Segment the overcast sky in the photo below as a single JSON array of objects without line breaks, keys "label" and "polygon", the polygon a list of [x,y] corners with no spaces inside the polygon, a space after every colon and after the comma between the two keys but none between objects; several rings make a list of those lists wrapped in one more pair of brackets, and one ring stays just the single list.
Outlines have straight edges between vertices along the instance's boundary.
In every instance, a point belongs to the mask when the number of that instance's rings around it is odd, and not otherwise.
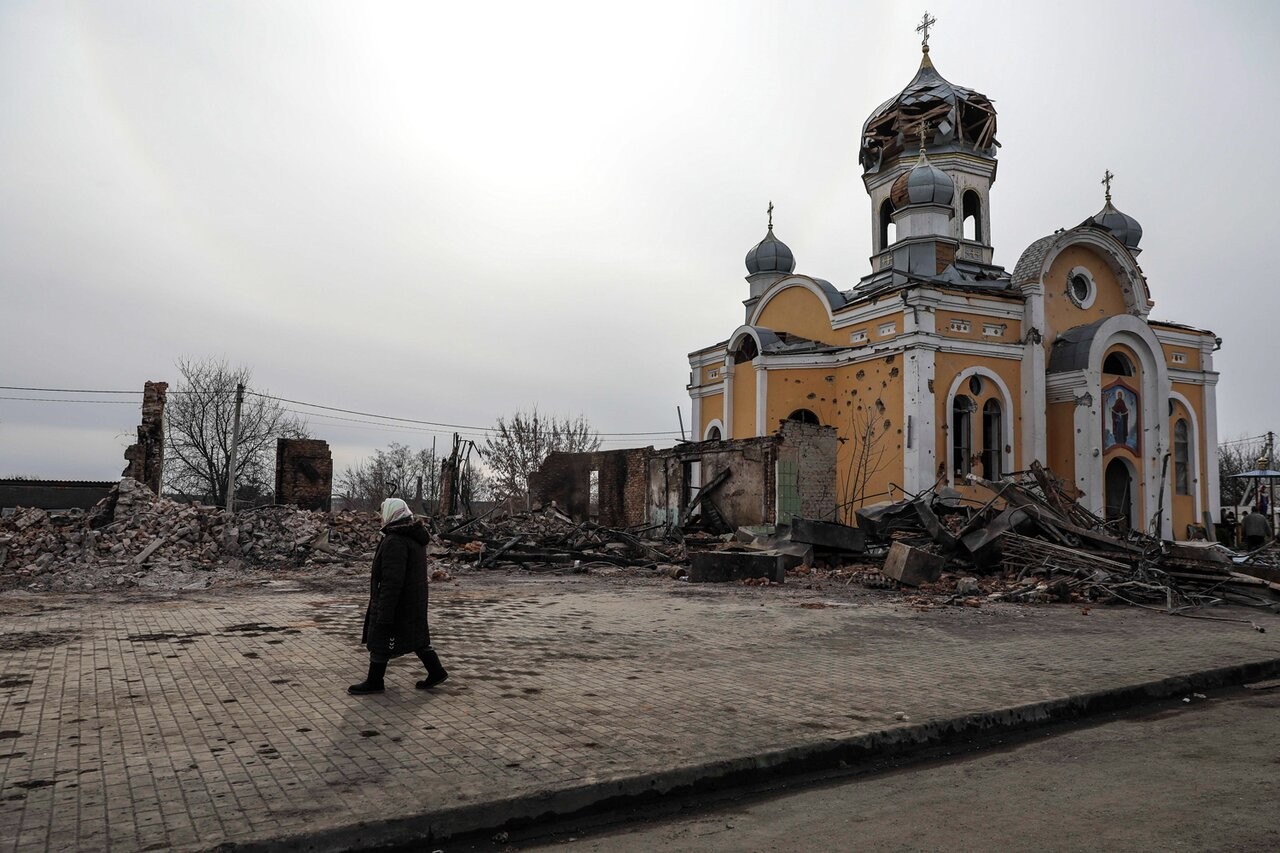
[{"label": "overcast sky", "polygon": [[[764,235],[767,202],[775,202],[775,231],[795,252],[799,270],[849,289],[869,269],[870,209],[856,157],[862,121],[910,80],[918,66],[920,3],[791,2],[562,3],[0,2],[0,386],[139,390],[146,379],[175,381],[177,358],[219,357],[253,367],[257,389],[298,400],[381,414],[484,427],[520,407],[588,417],[602,432],[678,431],[677,405],[688,424],[687,352],[725,338],[742,320],[744,253]],[[1219,425],[1222,439],[1280,428],[1274,357],[1280,291],[1274,281],[1279,8],[1270,2],[930,2],[932,59],[945,78],[991,96],[999,113],[1000,166],[991,211],[996,260],[1010,270],[1029,242],[1099,211],[1103,170],[1115,172],[1114,203],[1144,226],[1142,263],[1156,306],[1151,316],[1210,328],[1220,335]],[[0,398],[0,475],[113,479],[139,418],[138,404],[40,403]],[[311,433],[332,443],[339,468],[392,441],[430,447],[432,434],[309,416]],[[612,435],[606,447],[649,443]]]}]

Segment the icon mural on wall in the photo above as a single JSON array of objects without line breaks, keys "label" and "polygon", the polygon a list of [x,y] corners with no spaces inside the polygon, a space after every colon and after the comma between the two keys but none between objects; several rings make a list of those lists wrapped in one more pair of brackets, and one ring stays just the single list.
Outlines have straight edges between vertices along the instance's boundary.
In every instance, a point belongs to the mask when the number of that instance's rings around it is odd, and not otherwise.
[{"label": "icon mural on wall", "polygon": [[1118,381],[1103,390],[1103,453],[1107,452],[1114,448],[1125,448],[1136,456],[1140,454],[1140,414],[1139,401],[1137,393]]}]

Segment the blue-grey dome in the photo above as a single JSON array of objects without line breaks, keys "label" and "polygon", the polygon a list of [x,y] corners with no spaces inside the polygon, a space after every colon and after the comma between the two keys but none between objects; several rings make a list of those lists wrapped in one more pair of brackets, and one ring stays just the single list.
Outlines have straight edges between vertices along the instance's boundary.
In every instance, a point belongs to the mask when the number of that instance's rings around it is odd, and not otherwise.
[{"label": "blue-grey dome", "polygon": [[754,246],[747,254],[745,260],[746,267],[750,275],[761,273],[774,273],[791,274],[795,268],[794,255],[788,246],[777,239],[770,228],[764,239]]},{"label": "blue-grey dome", "polygon": [[895,209],[915,204],[930,204],[951,205],[955,192],[954,180],[946,173],[930,164],[922,153],[915,166],[897,178],[891,188],[890,197]]},{"label": "blue-grey dome", "polygon": [[1129,249],[1137,249],[1143,233],[1142,227],[1137,220],[1115,208],[1108,197],[1103,210],[1081,224],[1093,224],[1106,229]]}]

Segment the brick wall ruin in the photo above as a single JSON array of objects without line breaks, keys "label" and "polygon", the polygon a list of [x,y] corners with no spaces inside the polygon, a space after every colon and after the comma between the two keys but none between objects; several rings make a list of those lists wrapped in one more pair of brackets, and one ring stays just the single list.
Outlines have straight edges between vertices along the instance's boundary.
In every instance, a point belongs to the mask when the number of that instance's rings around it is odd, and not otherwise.
[{"label": "brick wall ruin", "polygon": [[122,473],[122,477],[129,477],[145,485],[157,495],[161,494],[164,448],[163,415],[168,387],[167,383],[147,381],[144,385],[144,396],[142,406],[142,422],[137,428],[138,442],[128,447],[125,452],[126,467]]},{"label": "brick wall ruin", "polygon": [[315,439],[293,439],[279,438],[277,444],[275,497],[277,504],[294,505],[301,509],[330,511],[331,505],[333,466],[331,452],[326,441]]},{"label": "brick wall ruin", "polygon": [[537,505],[545,505],[554,500],[558,508],[576,520],[594,520],[607,527],[625,527],[644,524],[645,518],[645,501],[647,490],[647,460],[654,451],[652,447],[586,453],[551,453],[537,472],[529,478],[530,499]]},{"label": "brick wall ruin", "polygon": [[[651,447],[591,453],[552,453],[530,480],[530,495],[537,506],[555,502],[558,508],[576,520],[594,519],[603,526],[685,525],[684,511],[699,489],[727,470],[728,475],[710,496],[718,514],[728,526],[777,523],[777,475],[779,459],[784,457],[795,465],[797,514],[807,518],[832,519],[835,507],[836,431],[830,427],[788,421],[773,435],[749,439],[685,443],[659,452]],[[594,506],[591,486],[593,473],[596,483]]]}]

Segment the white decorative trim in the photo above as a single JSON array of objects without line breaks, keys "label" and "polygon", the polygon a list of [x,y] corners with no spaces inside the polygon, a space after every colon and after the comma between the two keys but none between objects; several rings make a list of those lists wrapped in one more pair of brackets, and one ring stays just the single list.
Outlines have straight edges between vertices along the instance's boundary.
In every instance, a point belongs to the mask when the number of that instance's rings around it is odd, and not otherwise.
[{"label": "white decorative trim", "polygon": [[[1015,445],[1013,434],[1014,409],[1012,405],[1012,397],[1008,388],[1001,377],[986,367],[974,366],[966,368],[957,374],[951,385],[947,395],[944,411],[950,426],[950,419],[955,397],[962,384],[972,377],[977,376],[991,380],[999,390],[1003,409],[1001,420],[1002,432],[1000,450],[1003,472],[1007,473],[1015,470],[1013,464]],[[951,446],[952,440],[948,429],[947,453],[945,467],[948,484],[954,486],[954,471],[951,458]],[[975,409],[975,415],[981,416],[981,409]]]},{"label": "white decorative trim", "polygon": [[1042,335],[1045,329],[1044,286],[1038,281],[1021,286],[1027,300],[1021,326],[1023,332],[1021,385],[1022,419],[1021,469],[1029,469],[1032,461],[1047,462],[1047,381],[1045,348],[1032,332],[1037,331]]},{"label": "white decorative trim", "polygon": [[702,396],[691,394],[691,413],[690,436],[696,435],[696,427],[701,422],[702,412]]},{"label": "white decorative trim", "polygon": [[[1081,309],[1091,308],[1096,300],[1098,289],[1091,272],[1084,266],[1075,266],[1068,272],[1066,280],[1066,294],[1071,302]],[[1082,298],[1077,298],[1072,286],[1073,279],[1078,276],[1082,278],[1087,282],[1087,294]]]},{"label": "white decorative trim", "polygon": [[[1170,391],[1169,398],[1181,404],[1188,414],[1192,434],[1189,441],[1192,457],[1192,486],[1195,503],[1195,515],[1193,523],[1198,525],[1202,523],[1202,514],[1203,498],[1201,475],[1200,431],[1196,413],[1188,399],[1178,392]],[[1175,473],[1173,493],[1176,497],[1176,475]],[[1176,435],[1171,434],[1170,443],[1171,448]],[[1171,458],[1171,463],[1177,462]]]},{"label": "white decorative trim", "polygon": [[1210,372],[1183,369],[1170,367],[1168,371],[1171,381],[1185,384],[1205,386],[1217,385],[1219,375],[1215,372]]},{"label": "white decorative trim", "polygon": [[707,425],[703,432],[702,441],[708,440],[712,429],[719,429],[722,440],[728,437],[723,422],[719,419],[712,419]]},{"label": "white decorative trim", "polygon": [[1216,406],[1216,383],[1205,385],[1203,393],[1205,426],[1204,433],[1205,467],[1207,478],[1207,496],[1208,509],[1215,523],[1220,517],[1220,475],[1218,459],[1218,428]]}]

